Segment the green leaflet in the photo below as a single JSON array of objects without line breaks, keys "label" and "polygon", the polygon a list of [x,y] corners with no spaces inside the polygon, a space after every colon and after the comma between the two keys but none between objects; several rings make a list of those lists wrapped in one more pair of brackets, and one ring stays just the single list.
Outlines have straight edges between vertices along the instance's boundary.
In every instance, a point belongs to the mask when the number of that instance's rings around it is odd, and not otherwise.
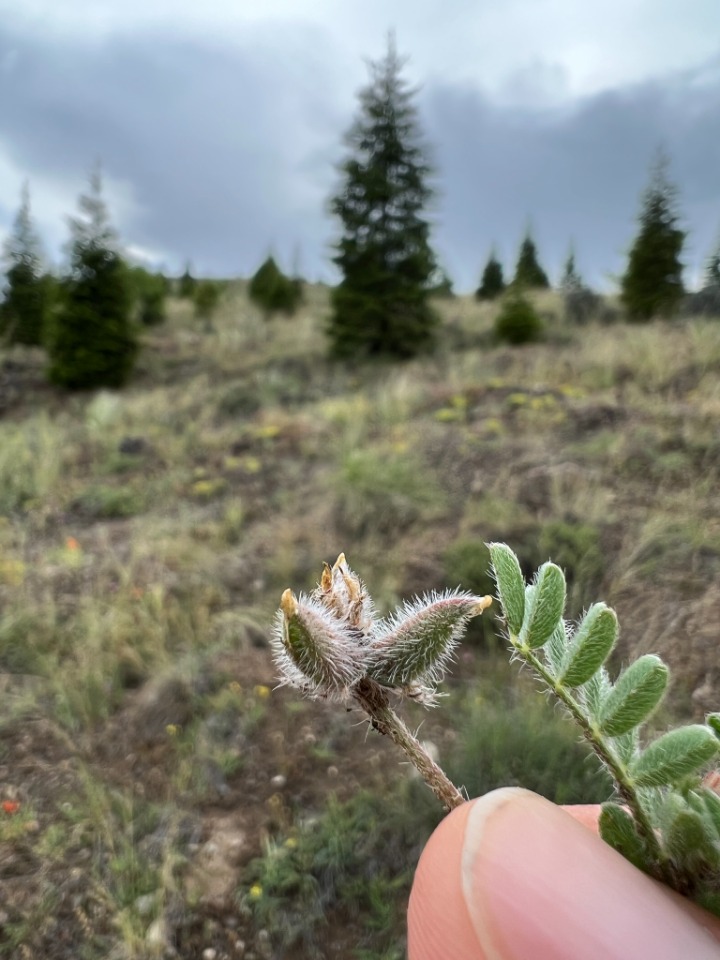
[{"label": "green leaflet", "polygon": [[720,839],[720,797],[712,790],[704,787],[698,791],[698,795],[702,801],[708,817],[713,825],[717,835],[717,839]]},{"label": "green leaflet", "polygon": [[602,805],[599,821],[600,834],[603,840],[637,867],[643,870],[647,855],[644,844],[637,832],[633,818],[621,807],[614,803],[609,802]]},{"label": "green leaflet", "polygon": [[628,769],[630,777],[637,787],[663,786],[679,783],[686,776],[705,764],[715,756],[720,748],[720,743],[712,732],[704,725],[695,724],[670,731],[651,743],[633,762]]},{"label": "green leaflet", "polygon": [[615,612],[602,603],[598,603],[591,606],[580,623],[575,634],[572,638],[567,653],[567,660],[559,680],[568,687],[576,687],[585,683],[600,669],[615,645],[618,634],[618,624]]},{"label": "green leaflet", "polygon": [[669,673],[668,669],[659,657],[652,655],[645,655],[630,665],[620,676],[611,689],[600,709],[599,723],[601,732],[607,736],[618,736],[636,727],[648,718],[661,701],[667,685]]},{"label": "green leaflet", "polygon": [[518,559],[511,549],[504,544],[496,543],[487,544],[491,557],[492,567],[498,590],[499,598],[508,627],[512,634],[519,635],[522,626],[525,610],[525,585]]},{"label": "green leaflet", "polygon": [[526,606],[524,619],[519,638],[520,644],[533,649],[541,648],[550,638],[561,622],[565,604],[566,588],[564,575],[558,566],[552,563],[545,563],[540,568],[534,581],[530,604]]},{"label": "green leaflet", "polygon": [[544,646],[543,651],[547,664],[554,676],[561,672],[567,654],[568,636],[565,621],[561,620],[548,641]]},{"label": "green leaflet", "polygon": [[711,728],[716,735],[720,738],[720,713],[712,713],[706,716],[706,721],[707,725]]},{"label": "green leaflet", "polygon": [[717,865],[718,854],[713,844],[712,825],[694,810],[686,809],[677,814],[665,836],[665,847],[673,860],[694,871],[701,870]]}]

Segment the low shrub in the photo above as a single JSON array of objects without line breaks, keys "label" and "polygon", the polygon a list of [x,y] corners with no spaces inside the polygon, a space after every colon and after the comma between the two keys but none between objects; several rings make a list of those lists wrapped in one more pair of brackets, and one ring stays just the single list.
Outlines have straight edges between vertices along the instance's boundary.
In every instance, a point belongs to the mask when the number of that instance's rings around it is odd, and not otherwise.
[{"label": "low shrub", "polygon": [[556,803],[595,803],[605,801],[612,792],[611,782],[589,747],[578,741],[576,730],[531,689],[519,687],[504,662],[496,667],[497,676],[480,688],[480,694],[468,694],[453,713],[457,735],[453,749],[443,765],[453,782],[464,786],[471,798],[502,786],[520,786],[538,793]]},{"label": "low shrub", "polygon": [[269,256],[250,281],[248,292],[250,299],[268,315],[279,312],[289,315],[294,314],[302,300],[302,282],[297,278],[289,278],[280,270],[272,256]]},{"label": "low shrub", "polygon": [[210,329],[211,321],[217,309],[220,301],[222,289],[219,283],[209,280],[204,280],[197,283],[194,289],[192,296],[196,318],[204,321],[206,329]]},{"label": "low shrub", "polygon": [[264,856],[250,863],[245,875],[246,899],[258,926],[269,931],[274,947],[283,952],[293,947],[304,957],[315,960],[326,956],[324,930],[333,914],[342,924],[354,949],[353,956],[381,957],[385,960],[401,960],[405,955],[405,913],[413,872],[422,848],[441,813],[431,806],[413,783],[405,783],[380,796],[360,792],[344,803],[331,796],[326,810],[298,830],[268,845]]},{"label": "low shrub", "polygon": [[586,325],[597,315],[603,299],[591,289],[583,285],[574,285],[565,291],[563,297],[564,316],[567,323],[574,325]]},{"label": "low shrub", "polygon": [[120,487],[98,484],[87,488],[73,503],[74,509],[82,516],[89,519],[118,519],[134,516],[144,511],[144,504],[140,494],[126,487]]},{"label": "low shrub", "polygon": [[530,302],[522,296],[516,293],[505,299],[495,322],[494,331],[496,336],[500,341],[513,345],[520,345],[536,341],[541,338],[543,330],[542,320]]}]

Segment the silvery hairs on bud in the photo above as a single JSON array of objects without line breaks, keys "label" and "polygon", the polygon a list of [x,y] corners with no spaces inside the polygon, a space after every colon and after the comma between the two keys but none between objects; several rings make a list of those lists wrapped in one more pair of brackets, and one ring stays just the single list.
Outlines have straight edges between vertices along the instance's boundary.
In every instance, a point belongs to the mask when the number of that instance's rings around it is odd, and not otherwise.
[{"label": "silvery hairs on bud", "polygon": [[281,673],[281,683],[295,686],[312,696],[345,699],[350,688],[364,673],[364,659],[362,651],[345,619],[334,615],[333,611],[317,600],[302,594],[297,598],[289,589],[283,593],[272,639],[272,648]]}]

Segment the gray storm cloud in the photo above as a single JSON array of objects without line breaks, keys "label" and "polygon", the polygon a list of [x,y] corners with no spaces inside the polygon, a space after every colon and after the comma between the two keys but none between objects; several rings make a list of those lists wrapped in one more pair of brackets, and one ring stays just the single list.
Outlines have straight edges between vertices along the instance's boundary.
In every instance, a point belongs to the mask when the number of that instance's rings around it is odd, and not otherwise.
[{"label": "gray storm cloud", "polygon": [[[62,42],[0,33],[0,81],[4,104],[0,122],[0,144],[20,176],[33,180],[75,178],[100,157],[109,176],[132,185],[136,213],[120,225],[127,243],[162,252],[172,268],[189,258],[201,269],[219,275],[248,275],[272,246],[287,264],[299,249],[301,269],[309,278],[332,278],[328,256],[334,228],[325,203],[338,179],[334,166],[343,154],[342,137],[356,108],[339,79],[344,64],[322,29],[295,26],[240,46],[155,32],[85,43],[65,37]],[[437,170],[438,197],[432,211],[439,254],[460,288],[472,288],[493,242],[509,268],[526,225],[531,224],[546,268],[556,278],[572,239],[583,271],[593,283],[608,287],[608,276],[621,270],[653,151],[662,143],[672,159],[671,172],[680,189],[680,206],[691,240],[686,260],[692,267],[704,259],[720,228],[720,60],[694,70],[557,106],[520,107],[491,100],[473,85],[428,79],[418,95],[423,127]],[[18,184],[3,184],[0,213],[5,222],[13,216]],[[532,84],[532,75],[524,71],[523,84]]]}]

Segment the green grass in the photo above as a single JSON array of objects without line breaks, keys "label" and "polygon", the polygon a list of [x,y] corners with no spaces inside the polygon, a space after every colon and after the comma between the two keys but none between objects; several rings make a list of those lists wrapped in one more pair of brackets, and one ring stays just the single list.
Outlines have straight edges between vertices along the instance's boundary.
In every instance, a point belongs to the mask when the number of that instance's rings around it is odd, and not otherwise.
[{"label": "green grass", "polygon": [[336,923],[351,927],[357,939],[348,957],[382,956],[390,960],[400,960],[405,954],[403,917],[415,862],[423,844],[437,819],[422,798],[418,803],[414,788],[404,786],[383,797],[362,792],[343,803],[331,797],[325,809],[307,824],[269,843],[262,857],[248,865],[240,895],[250,907],[256,922],[271,932],[274,948],[286,951],[293,948],[308,958],[323,958],[329,925]]}]

